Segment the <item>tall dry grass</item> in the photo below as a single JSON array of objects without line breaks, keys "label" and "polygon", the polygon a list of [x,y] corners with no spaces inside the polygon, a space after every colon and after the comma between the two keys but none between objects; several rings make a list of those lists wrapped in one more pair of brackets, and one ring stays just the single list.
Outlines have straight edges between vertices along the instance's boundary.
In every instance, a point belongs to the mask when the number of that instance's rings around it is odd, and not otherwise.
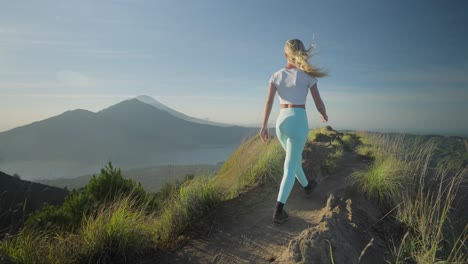
[{"label": "tall dry grass", "polygon": [[143,255],[147,251],[151,249],[153,244],[151,232],[154,227],[152,220],[157,217],[154,213],[148,213],[145,207],[134,198],[126,196],[118,199],[109,206],[101,206],[94,215],[84,217],[78,236],[82,244],[81,255],[86,256],[86,261],[94,263],[111,263],[117,259],[124,263],[128,262],[134,257]]},{"label": "tall dry grass", "polygon": [[450,166],[439,165],[429,177],[420,176],[418,186],[414,189],[407,189],[402,194],[402,201],[397,208],[396,219],[407,228],[407,238],[401,242],[399,252],[396,256],[396,263],[405,263],[409,258],[419,263],[465,263],[468,259],[468,248],[466,244],[468,237],[468,226],[467,221],[468,217],[465,212],[464,226],[463,230],[456,230],[451,224],[451,214],[462,184],[468,176],[468,172],[467,168],[460,169],[454,172]]},{"label": "tall dry grass", "polygon": [[396,263],[465,263],[468,259],[467,251],[468,227],[467,221],[468,217],[466,213],[462,217],[462,230],[457,230],[451,225],[453,214],[451,214],[461,189],[467,181],[468,173],[467,167],[454,169],[450,164],[439,164],[434,168],[430,166],[433,153],[438,146],[436,142],[431,140],[423,142],[417,139],[409,139],[402,135],[373,134],[359,133],[373,154],[374,162],[368,169],[356,172],[352,177],[357,186],[368,196],[376,199],[396,212],[393,217],[407,229],[398,246],[393,251]]}]

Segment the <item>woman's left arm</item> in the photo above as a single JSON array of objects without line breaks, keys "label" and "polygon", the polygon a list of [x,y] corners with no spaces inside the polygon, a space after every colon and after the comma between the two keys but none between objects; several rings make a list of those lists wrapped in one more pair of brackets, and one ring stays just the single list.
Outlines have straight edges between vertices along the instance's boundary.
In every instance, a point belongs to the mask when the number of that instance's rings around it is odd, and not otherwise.
[{"label": "woman's left arm", "polygon": [[267,99],[264,109],[264,116],[262,126],[260,133],[260,137],[265,144],[269,137],[268,130],[268,120],[269,118],[276,93],[277,89],[275,85],[274,84],[270,82]]}]

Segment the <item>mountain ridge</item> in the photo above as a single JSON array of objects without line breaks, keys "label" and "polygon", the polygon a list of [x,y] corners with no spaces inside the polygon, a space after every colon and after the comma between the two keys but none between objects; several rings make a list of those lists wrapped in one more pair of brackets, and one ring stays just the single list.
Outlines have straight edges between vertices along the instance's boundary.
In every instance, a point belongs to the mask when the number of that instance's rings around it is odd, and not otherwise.
[{"label": "mountain ridge", "polygon": [[[52,170],[61,177],[72,177],[90,173],[110,159],[121,167],[139,167],[165,164],[157,161],[162,158],[166,164],[181,164],[176,153],[183,151],[191,151],[200,149],[221,148],[231,149],[240,144],[242,140],[253,135],[254,128],[235,126],[224,127],[193,122],[178,118],[166,111],[160,109],[136,99],[132,98],[115,104],[96,112],[80,109],[70,110],[58,115],[4,132],[0,132],[0,168],[5,169],[12,173],[16,172],[22,175],[37,175],[43,178],[51,178],[50,174]],[[73,164],[74,168],[89,167],[89,171],[81,171],[72,175],[61,175],[62,172],[55,172],[59,166],[45,166],[46,162],[65,164]],[[213,164],[227,158],[229,153],[225,152],[217,161],[208,161]],[[43,167],[43,173],[39,172],[37,167]],[[65,168],[62,173],[68,173]],[[93,166],[88,165],[93,162]]]}]

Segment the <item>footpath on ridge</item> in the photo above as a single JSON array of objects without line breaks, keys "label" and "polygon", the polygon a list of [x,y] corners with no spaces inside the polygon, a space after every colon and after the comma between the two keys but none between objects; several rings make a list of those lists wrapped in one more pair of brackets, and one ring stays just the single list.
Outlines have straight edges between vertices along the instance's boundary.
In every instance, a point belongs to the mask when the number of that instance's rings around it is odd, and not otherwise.
[{"label": "footpath on ridge", "polygon": [[[331,247],[334,263],[358,263],[359,257],[364,250],[360,263],[383,263],[385,247],[382,233],[379,229],[379,219],[383,215],[376,207],[351,188],[350,176],[355,170],[365,168],[367,164],[354,153],[345,152],[340,163],[340,169],[335,173],[319,179],[319,184],[311,195],[306,195],[297,180],[285,207],[289,215],[288,221],[280,226],[271,221],[279,187],[267,184],[256,186],[219,206],[208,224],[203,224],[188,234],[190,238],[171,252],[164,253],[159,261],[170,263],[331,263],[330,249]],[[307,145],[304,154],[303,166],[307,176],[311,172],[308,165],[309,160],[314,158],[307,154]]]}]

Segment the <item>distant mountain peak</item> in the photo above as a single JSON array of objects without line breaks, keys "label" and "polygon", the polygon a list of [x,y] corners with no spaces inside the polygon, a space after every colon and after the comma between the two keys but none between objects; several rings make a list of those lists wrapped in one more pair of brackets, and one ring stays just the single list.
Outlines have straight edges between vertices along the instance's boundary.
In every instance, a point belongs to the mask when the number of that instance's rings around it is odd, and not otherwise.
[{"label": "distant mountain peak", "polygon": [[143,101],[158,101],[156,100],[152,97],[147,95],[140,95],[136,97],[133,99],[137,99]]},{"label": "distant mountain peak", "polygon": [[153,106],[161,110],[163,110],[172,114],[172,112],[176,112],[176,111],[170,108],[151,97],[146,95],[140,95],[138,96],[133,98],[127,99],[129,100],[136,99],[142,102]]},{"label": "distant mountain peak", "polygon": [[136,99],[142,102],[167,112],[172,115],[176,117],[184,120],[201,124],[203,124],[219,126],[223,127],[232,126],[232,125],[222,123],[214,122],[207,120],[188,116],[169,107],[163,104],[151,97],[146,95],[140,95],[138,96],[133,98],[127,99],[129,100]]},{"label": "distant mountain peak", "polygon": [[84,109],[75,109],[73,110],[68,110],[63,113],[63,114],[67,113],[68,114],[76,113],[77,114],[94,114],[94,112]]},{"label": "distant mountain peak", "polygon": [[140,96],[136,96],[135,98],[140,99],[145,99],[145,98],[154,100],[155,99],[150,96],[146,95],[138,95]]},{"label": "distant mountain peak", "polygon": [[155,104],[163,106],[166,106],[164,105],[158,101],[153,98],[153,97],[145,95],[140,95],[138,96],[130,99],[136,99],[142,102],[149,104]]}]

